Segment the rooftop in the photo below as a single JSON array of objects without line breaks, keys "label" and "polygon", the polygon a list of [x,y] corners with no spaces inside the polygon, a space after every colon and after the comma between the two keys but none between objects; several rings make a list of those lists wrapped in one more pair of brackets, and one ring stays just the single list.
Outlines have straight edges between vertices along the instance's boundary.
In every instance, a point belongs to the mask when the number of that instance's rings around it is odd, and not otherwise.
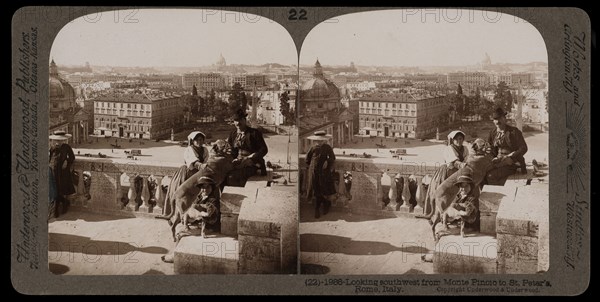
[{"label": "rooftop", "polygon": [[417,102],[433,98],[442,97],[446,95],[440,94],[436,94],[432,92],[428,91],[420,91],[418,92],[410,92],[406,93],[400,92],[377,92],[365,95],[358,100],[361,101],[378,101],[401,102]]},{"label": "rooftop", "polygon": [[136,90],[130,89],[132,90],[118,91],[113,91],[105,93],[95,98],[94,101],[119,102],[150,103],[162,100],[171,99],[180,97],[180,95],[170,93],[168,94],[162,91],[150,91]]}]

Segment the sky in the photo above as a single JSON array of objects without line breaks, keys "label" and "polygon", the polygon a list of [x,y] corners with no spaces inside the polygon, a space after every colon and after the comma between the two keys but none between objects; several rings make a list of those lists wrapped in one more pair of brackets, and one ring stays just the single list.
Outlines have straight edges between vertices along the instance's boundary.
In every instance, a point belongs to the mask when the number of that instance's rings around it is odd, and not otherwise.
[{"label": "sky", "polygon": [[[254,64],[277,63],[289,65],[298,63],[296,48],[287,31],[277,23],[266,18],[250,14],[224,11],[192,9],[138,9],[104,12],[75,19],[69,23],[57,34],[50,55],[58,65],[82,65],[88,62],[92,65],[156,67],[187,67],[206,66],[215,63],[221,53],[229,64]],[[547,62],[547,54],[544,42],[539,33],[532,25],[511,15],[473,10],[441,9],[423,9],[401,10],[392,10],[357,13],[339,16],[321,23],[312,29],[304,41],[300,56],[300,65],[313,65],[317,57],[323,65],[349,65],[351,61],[358,65],[391,66],[453,66],[473,65],[482,60],[487,51],[493,63],[525,63],[535,61]]]},{"label": "sky", "polygon": [[522,19],[506,14],[473,10],[441,9],[414,9],[410,10],[395,10],[355,13],[336,17],[318,25],[308,34],[301,48],[300,65],[313,65],[317,57],[322,65],[349,65],[351,61],[358,65],[391,66],[445,66],[472,65],[481,61],[487,51],[493,63],[526,63],[535,61],[547,62],[547,53],[544,41],[536,28]]},{"label": "sky", "polygon": [[254,64],[277,63],[289,65],[297,63],[297,52],[292,40],[287,31],[277,23],[263,17],[250,14],[223,11],[192,9],[138,9],[106,12],[89,15],[76,19],[64,26],[55,39],[51,51],[51,56],[58,65],[84,65],[86,61],[93,65],[155,67],[184,67],[205,66],[214,64],[222,53],[228,64]]}]

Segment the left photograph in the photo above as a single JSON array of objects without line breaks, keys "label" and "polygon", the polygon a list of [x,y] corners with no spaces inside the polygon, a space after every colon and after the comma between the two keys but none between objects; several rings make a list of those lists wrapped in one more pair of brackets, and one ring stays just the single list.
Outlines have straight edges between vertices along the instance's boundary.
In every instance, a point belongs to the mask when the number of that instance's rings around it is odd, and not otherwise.
[{"label": "left photograph", "polygon": [[101,12],[77,18],[63,27],[54,40],[49,59],[48,125],[49,155],[48,251],[49,269],[53,274],[76,275],[211,274],[296,274],[298,269],[298,134],[296,117],[298,81],[298,55],[291,37],[281,25],[262,16],[228,11],[188,9],[137,9]]}]

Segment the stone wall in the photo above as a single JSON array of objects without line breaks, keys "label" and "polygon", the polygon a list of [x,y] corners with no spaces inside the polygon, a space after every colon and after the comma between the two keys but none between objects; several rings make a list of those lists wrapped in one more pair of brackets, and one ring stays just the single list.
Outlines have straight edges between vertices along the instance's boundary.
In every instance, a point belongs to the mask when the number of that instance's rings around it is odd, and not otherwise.
[{"label": "stone wall", "polygon": [[[82,207],[89,211],[130,216],[140,214],[156,215],[161,213],[164,206],[164,191],[161,186],[168,186],[172,176],[178,168],[171,167],[147,165],[132,163],[125,164],[115,163],[107,159],[90,159],[78,157],[72,166],[79,176],[77,183],[77,194],[71,197],[72,205],[76,207]],[[83,176],[84,172],[89,172],[90,180],[89,190],[85,187]],[[136,177],[140,180],[135,182]]]},{"label": "stone wall", "polygon": [[[338,193],[329,197],[332,202],[333,209],[344,209],[359,213],[390,217],[407,214],[422,214],[424,201],[429,181],[439,166],[431,166],[410,162],[396,164],[376,163],[369,159],[361,158],[345,158],[336,160],[335,169],[339,174],[336,187]],[[300,202],[313,204],[313,201],[306,198],[308,189],[307,184],[307,168],[304,158],[300,158]],[[352,174],[352,183],[350,191],[346,190],[343,175],[346,170]],[[395,185],[395,179],[400,177],[406,180],[400,190]],[[414,190],[409,190],[409,180],[415,183],[411,186]]]}]

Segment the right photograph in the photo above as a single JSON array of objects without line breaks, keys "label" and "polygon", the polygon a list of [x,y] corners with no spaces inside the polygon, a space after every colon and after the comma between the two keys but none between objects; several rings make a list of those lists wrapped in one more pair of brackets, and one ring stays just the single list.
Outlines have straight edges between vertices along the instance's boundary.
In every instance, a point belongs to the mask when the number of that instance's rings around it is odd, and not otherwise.
[{"label": "right photograph", "polygon": [[536,28],[525,20],[512,15],[478,10],[442,9],[407,9],[364,12],[339,16],[317,25],[304,40],[299,60],[298,121],[300,208],[300,268],[302,274],[357,275],[414,274],[533,274],[547,271],[549,263],[549,175],[548,56],[544,40]]}]

